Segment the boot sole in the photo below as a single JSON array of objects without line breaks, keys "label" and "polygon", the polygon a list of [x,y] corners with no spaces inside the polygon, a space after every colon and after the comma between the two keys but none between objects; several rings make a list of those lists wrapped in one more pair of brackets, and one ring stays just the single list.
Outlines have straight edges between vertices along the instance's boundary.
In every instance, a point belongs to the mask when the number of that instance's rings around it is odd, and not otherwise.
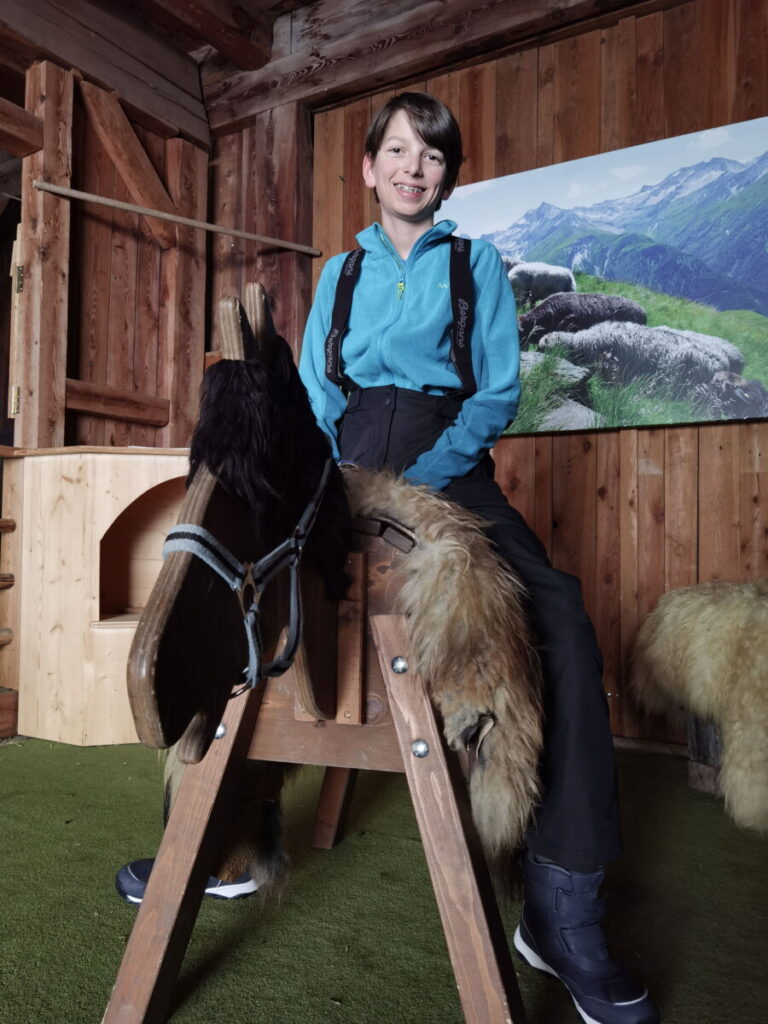
[{"label": "boot sole", "polygon": [[[604,1024],[594,1018],[589,1016],[580,1005],[568,986],[554,970],[524,941],[519,925],[514,932],[513,943],[520,958],[530,966],[555,978],[562,983],[570,995],[575,1008],[585,1024]],[[639,999],[626,1003],[613,1005],[620,1006],[624,1005],[628,1006],[640,1002],[648,996],[647,989]]]},{"label": "boot sole", "polygon": [[[220,887],[216,888],[212,887],[205,890],[204,894],[215,899],[222,900],[242,899],[251,895],[257,891],[258,885],[251,880],[247,882],[237,885],[229,884],[224,887]],[[116,887],[119,895],[128,903],[134,905],[140,905],[143,900],[143,896],[133,896]]]}]

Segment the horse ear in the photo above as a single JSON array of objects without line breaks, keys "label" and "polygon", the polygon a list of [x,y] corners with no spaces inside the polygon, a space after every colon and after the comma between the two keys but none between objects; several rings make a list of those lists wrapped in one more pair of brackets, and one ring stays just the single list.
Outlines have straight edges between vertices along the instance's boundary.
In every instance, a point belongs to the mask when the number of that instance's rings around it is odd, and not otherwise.
[{"label": "horse ear", "polygon": [[238,298],[228,296],[220,299],[218,305],[218,316],[222,342],[221,351],[223,358],[233,360],[241,360],[245,358],[245,336],[250,333],[250,325],[245,332],[242,324],[246,318]]},{"label": "horse ear", "polygon": [[248,320],[252,328],[255,351],[246,353],[247,358],[259,357],[265,362],[270,362],[274,355],[278,336],[273,322],[266,291],[260,282],[249,282],[245,287],[244,302]]},{"label": "horse ear", "polygon": [[219,323],[222,339],[221,352],[225,359],[258,359],[266,363],[271,362],[274,356],[278,337],[273,323],[265,289],[260,283],[253,282],[247,285],[245,291],[245,309],[237,298],[227,297],[220,299],[218,307]]}]

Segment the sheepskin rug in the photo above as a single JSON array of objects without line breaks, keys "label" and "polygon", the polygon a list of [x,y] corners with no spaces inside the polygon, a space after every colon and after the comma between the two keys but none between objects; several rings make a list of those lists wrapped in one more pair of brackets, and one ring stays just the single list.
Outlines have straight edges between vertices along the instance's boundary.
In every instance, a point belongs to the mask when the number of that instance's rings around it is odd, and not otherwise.
[{"label": "sheepskin rug", "polygon": [[682,707],[699,718],[711,718],[720,727],[723,746],[720,785],[727,810],[739,826],[768,832],[768,578],[748,583],[705,583],[675,590],[664,595],[642,624],[634,641],[630,664],[630,685],[642,705],[651,713],[673,713]]},{"label": "sheepskin rug", "polygon": [[487,539],[482,520],[428,488],[410,484],[386,471],[375,473],[353,468],[344,470],[345,483],[353,516],[391,518],[413,531],[418,544],[406,557],[404,569],[407,579],[399,595],[399,610],[408,617],[410,641],[417,668],[442,718],[445,738],[452,748],[461,749],[468,738],[483,733],[470,782],[470,796],[474,820],[487,853],[492,859],[519,846],[538,794],[537,767],[541,743],[540,670],[523,609],[524,588]]}]

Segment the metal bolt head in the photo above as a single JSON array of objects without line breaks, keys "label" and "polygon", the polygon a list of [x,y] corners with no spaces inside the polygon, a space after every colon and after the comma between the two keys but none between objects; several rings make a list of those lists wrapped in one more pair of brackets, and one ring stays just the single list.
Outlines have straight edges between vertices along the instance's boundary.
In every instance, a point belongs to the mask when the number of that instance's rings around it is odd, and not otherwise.
[{"label": "metal bolt head", "polygon": [[397,674],[403,674],[408,671],[408,661],[402,656],[397,656],[392,659],[391,666],[393,671]]},{"label": "metal bolt head", "polygon": [[214,735],[216,739],[222,739],[226,734],[227,729],[223,722],[218,725]]},{"label": "metal bolt head", "polygon": [[420,758],[424,758],[428,756],[430,749],[428,742],[423,739],[416,739],[412,744],[411,748],[413,756]]}]

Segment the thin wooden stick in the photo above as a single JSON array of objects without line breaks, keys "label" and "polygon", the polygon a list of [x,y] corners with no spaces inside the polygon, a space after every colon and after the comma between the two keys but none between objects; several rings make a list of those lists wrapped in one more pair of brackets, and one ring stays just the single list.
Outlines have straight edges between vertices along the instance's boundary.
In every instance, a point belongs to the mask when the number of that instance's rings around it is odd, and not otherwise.
[{"label": "thin wooden stick", "polygon": [[62,186],[58,186],[38,180],[33,180],[32,184],[34,188],[72,199],[76,199],[159,219],[206,231],[239,237],[266,245],[295,251],[315,257],[321,256],[323,252],[314,248],[236,229],[213,223],[200,221],[133,204]]}]

